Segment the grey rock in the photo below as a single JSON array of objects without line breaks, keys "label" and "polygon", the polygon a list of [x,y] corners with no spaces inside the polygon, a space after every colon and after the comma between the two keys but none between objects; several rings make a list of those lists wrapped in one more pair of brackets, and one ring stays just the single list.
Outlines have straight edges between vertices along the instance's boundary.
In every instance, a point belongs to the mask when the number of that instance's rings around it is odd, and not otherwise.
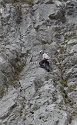
[{"label": "grey rock", "polygon": [[[57,110],[53,108],[55,107],[55,105],[50,105],[47,107],[44,106],[40,108],[40,109],[36,111],[34,117],[35,118],[35,124],[37,122],[38,125],[40,123],[42,125],[44,124],[47,125],[47,124],[51,124],[52,121],[52,125],[55,125],[57,123],[65,125],[66,120],[63,119],[67,119],[66,115],[67,116],[67,114],[65,112],[59,112],[58,108]],[[58,117],[56,117],[61,115],[61,117],[62,119],[58,119]],[[48,121],[47,121],[48,118]],[[60,113],[62,113],[60,114]],[[62,115],[61,114],[62,114]],[[64,117],[64,118],[63,118]]]},{"label": "grey rock", "polygon": [[63,24],[66,20],[65,15],[65,8],[64,10],[61,6],[60,10],[58,10],[54,13],[49,15],[49,18],[52,20],[61,20]]},{"label": "grey rock", "polygon": [[[50,14],[54,14],[55,12],[56,7],[54,3],[53,5],[51,4],[47,4],[49,5],[41,5],[40,8],[40,12],[42,15],[44,19],[48,19],[48,18]],[[49,9],[50,7],[50,11]]]},{"label": "grey rock", "polygon": [[[52,125],[76,125],[77,110],[77,63],[77,44],[76,39],[77,33],[76,28],[77,30],[77,21],[76,17],[77,9],[77,0],[70,1],[72,0],[44,0],[38,0],[30,1],[34,3],[32,4],[28,3],[28,1],[19,1],[21,2],[10,0],[11,1],[5,0],[6,6],[2,15],[0,15],[0,98],[0,124],[3,125]],[[39,51],[43,49],[50,56],[51,72],[46,72],[44,68],[40,68],[39,63],[40,59],[39,55]],[[21,21],[17,20],[19,16],[19,9],[16,8],[20,5],[21,7],[22,17]]]},{"label": "grey rock", "polygon": [[72,48],[73,51],[76,52],[77,52],[77,48],[76,50],[77,46],[77,45],[74,45]]},{"label": "grey rock", "polygon": [[76,40],[77,42],[77,39],[71,39],[70,42],[69,40],[67,44],[70,45],[72,45],[77,44]]},{"label": "grey rock", "polygon": [[48,4],[53,4],[53,0],[45,0],[45,2],[43,3]]},{"label": "grey rock", "polygon": [[76,125],[77,121],[76,119],[74,119],[71,124],[72,125]]},{"label": "grey rock", "polygon": [[4,0],[5,3],[13,3],[15,1],[13,0]]},{"label": "grey rock", "polygon": [[17,96],[17,94],[14,89],[13,91],[11,91],[8,95],[3,97],[3,98],[0,102],[0,118],[4,118],[8,116],[6,115],[9,115],[9,111],[13,109],[12,108],[15,106],[15,102],[14,101]]},{"label": "grey rock", "polygon": [[72,2],[68,1],[66,2],[67,14],[69,15],[73,15],[74,17],[77,11],[76,10],[77,5],[76,1],[70,1]]}]

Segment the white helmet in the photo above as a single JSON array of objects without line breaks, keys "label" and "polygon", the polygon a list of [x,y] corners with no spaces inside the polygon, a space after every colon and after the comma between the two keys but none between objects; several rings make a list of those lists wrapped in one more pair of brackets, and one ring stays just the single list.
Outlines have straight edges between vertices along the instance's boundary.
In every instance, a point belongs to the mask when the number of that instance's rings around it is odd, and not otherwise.
[{"label": "white helmet", "polygon": [[38,53],[43,54],[44,53],[43,50],[39,50],[41,51]]}]

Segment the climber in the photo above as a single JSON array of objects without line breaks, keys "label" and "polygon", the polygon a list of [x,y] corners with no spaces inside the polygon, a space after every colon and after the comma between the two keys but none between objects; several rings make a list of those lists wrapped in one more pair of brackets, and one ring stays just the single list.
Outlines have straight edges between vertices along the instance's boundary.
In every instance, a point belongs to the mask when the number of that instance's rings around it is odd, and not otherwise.
[{"label": "climber", "polygon": [[46,69],[49,73],[50,69],[49,58],[51,58],[47,55],[49,54],[44,53],[42,49],[40,52],[40,55],[42,59],[39,63],[40,67]]}]

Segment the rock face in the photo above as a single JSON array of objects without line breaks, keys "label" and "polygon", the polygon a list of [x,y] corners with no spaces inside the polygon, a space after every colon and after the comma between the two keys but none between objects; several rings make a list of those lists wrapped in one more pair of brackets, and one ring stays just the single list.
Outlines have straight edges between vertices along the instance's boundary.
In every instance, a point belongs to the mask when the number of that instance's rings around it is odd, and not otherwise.
[{"label": "rock face", "polygon": [[[77,20],[76,16],[77,12],[77,0],[66,0],[62,1],[56,0],[28,0],[30,1],[25,0],[21,1],[17,0],[5,0],[0,2],[0,59],[0,125],[76,125],[77,123],[77,65]],[[49,73],[44,69],[39,67],[39,60],[40,62],[39,51],[43,50],[49,54],[50,58],[51,71]]]}]

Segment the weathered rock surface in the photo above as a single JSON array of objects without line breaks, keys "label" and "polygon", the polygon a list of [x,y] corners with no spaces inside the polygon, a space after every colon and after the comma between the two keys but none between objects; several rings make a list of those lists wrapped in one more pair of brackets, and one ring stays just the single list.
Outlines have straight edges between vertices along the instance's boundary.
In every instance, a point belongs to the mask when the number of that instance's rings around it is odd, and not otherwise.
[{"label": "weathered rock surface", "polygon": [[[0,125],[76,125],[77,123],[77,83],[77,25],[77,20],[76,16],[77,12],[77,0],[66,0],[62,1],[56,0],[28,0],[30,1],[24,0],[19,2],[18,0],[14,1],[15,0],[5,0],[2,2],[1,0],[0,3],[1,3],[0,8],[2,8],[2,14],[0,11]],[[39,62],[40,60],[39,55],[39,51],[42,49],[50,55],[51,72],[47,72],[42,68],[39,67]]]}]

